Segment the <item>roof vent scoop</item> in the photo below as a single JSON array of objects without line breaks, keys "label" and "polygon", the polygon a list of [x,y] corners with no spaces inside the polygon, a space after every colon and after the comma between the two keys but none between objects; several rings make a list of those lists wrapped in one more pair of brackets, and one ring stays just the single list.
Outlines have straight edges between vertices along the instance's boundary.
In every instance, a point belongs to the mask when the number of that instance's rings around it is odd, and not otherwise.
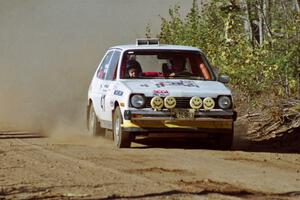
[{"label": "roof vent scoop", "polygon": [[159,39],[157,38],[145,38],[141,39],[136,39],[136,44],[137,46],[142,45],[159,45]]}]

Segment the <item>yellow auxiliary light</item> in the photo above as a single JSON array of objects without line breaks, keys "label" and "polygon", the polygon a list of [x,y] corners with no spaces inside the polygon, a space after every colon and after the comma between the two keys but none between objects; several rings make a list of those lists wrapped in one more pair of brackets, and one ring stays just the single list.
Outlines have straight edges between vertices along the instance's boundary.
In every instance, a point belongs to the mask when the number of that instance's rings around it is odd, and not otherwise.
[{"label": "yellow auxiliary light", "polygon": [[150,103],[152,108],[156,110],[161,110],[163,107],[164,103],[162,98],[158,96],[156,96],[152,98]]},{"label": "yellow auxiliary light", "polygon": [[194,96],[196,97],[192,97],[190,100],[190,104],[191,108],[196,109],[200,109],[202,105],[202,99],[200,97]]},{"label": "yellow auxiliary light", "polygon": [[203,105],[205,110],[210,110],[214,108],[215,104],[214,100],[210,97],[206,97],[203,101]]},{"label": "yellow auxiliary light", "polygon": [[167,96],[166,98],[165,96],[164,103],[165,107],[169,109],[171,109],[175,107],[176,105],[176,99],[175,98],[171,96]]}]

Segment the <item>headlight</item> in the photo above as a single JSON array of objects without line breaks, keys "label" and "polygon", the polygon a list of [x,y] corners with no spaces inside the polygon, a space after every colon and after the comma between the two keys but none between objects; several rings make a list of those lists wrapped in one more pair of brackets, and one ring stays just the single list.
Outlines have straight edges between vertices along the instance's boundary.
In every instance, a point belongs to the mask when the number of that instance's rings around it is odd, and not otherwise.
[{"label": "headlight", "polygon": [[218,99],[218,103],[219,107],[223,109],[227,109],[231,107],[232,104],[231,101],[230,97],[226,96],[220,96]]},{"label": "headlight", "polygon": [[136,95],[132,95],[130,101],[132,106],[136,108],[141,108],[143,107],[145,103],[145,99],[143,95],[139,94],[134,94]]}]

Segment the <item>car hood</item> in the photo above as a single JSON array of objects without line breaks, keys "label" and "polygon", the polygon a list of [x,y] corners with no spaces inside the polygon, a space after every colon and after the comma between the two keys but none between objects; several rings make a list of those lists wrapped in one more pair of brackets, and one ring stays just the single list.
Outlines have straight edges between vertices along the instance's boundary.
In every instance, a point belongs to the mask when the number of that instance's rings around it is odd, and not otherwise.
[{"label": "car hood", "polygon": [[146,96],[153,96],[157,95],[162,96],[187,97],[197,96],[202,97],[216,97],[220,95],[231,95],[231,91],[222,83],[217,81],[191,80],[181,79],[172,80],[167,79],[156,79],[154,80],[126,80],[122,81],[125,86],[127,86],[131,93],[142,93]]}]

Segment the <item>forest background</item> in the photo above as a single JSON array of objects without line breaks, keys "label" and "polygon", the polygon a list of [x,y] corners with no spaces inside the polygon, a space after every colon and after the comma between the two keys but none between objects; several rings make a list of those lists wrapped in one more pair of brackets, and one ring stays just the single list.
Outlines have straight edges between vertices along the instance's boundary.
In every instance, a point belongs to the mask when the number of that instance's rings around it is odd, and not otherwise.
[{"label": "forest background", "polygon": [[[161,17],[161,29],[159,34],[157,35],[162,43],[195,46],[203,50],[207,55],[212,65],[218,68],[220,74],[225,74],[230,76],[231,80],[229,85],[234,91],[236,101],[240,111],[246,111],[250,108],[265,102],[269,102],[270,98],[276,100],[290,98],[299,98],[300,92],[300,0],[216,0],[205,3],[194,0],[191,8],[185,17],[180,15],[180,7],[177,5],[169,9],[169,17],[165,18]],[[153,37],[153,33],[151,33],[151,25],[146,26],[146,37]],[[246,103],[248,109],[243,109]]]}]

